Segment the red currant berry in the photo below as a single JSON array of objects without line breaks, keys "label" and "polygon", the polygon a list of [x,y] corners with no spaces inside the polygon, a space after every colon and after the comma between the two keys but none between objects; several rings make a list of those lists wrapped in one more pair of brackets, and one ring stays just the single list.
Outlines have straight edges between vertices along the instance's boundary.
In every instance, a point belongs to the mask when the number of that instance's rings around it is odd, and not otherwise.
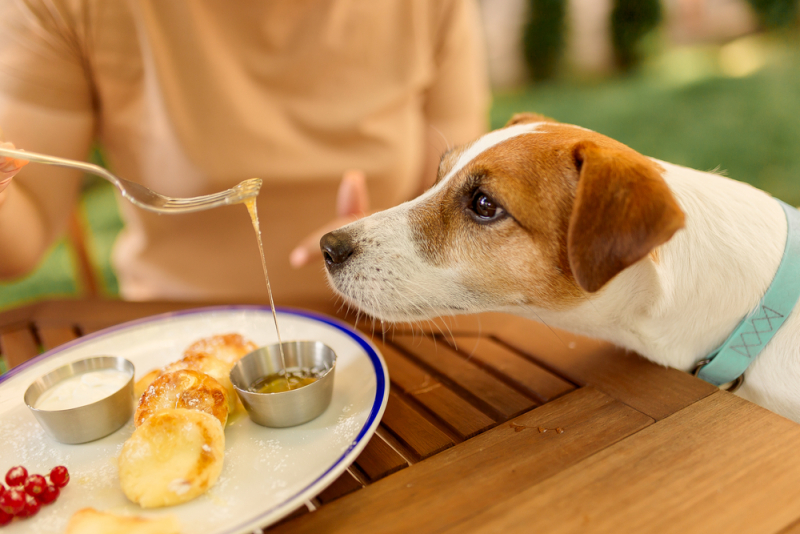
[{"label": "red currant berry", "polygon": [[25,505],[22,513],[17,515],[23,517],[29,517],[34,515],[40,511],[41,505],[35,498],[30,495],[26,495]]},{"label": "red currant berry", "polygon": [[10,486],[17,486],[24,485],[28,475],[27,471],[24,467],[20,466],[15,466],[10,469],[7,473],[5,477],[6,483]]},{"label": "red currant berry", "polygon": [[43,504],[49,504],[55,501],[58,497],[60,493],[59,488],[51,484],[48,484],[45,489],[42,493],[36,496],[37,500]]},{"label": "red currant berry", "polygon": [[62,488],[68,484],[70,477],[67,468],[63,466],[57,466],[52,469],[50,473],[50,480],[56,487]]},{"label": "red currant berry", "polygon": [[15,488],[12,488],[0,496],[0,510],[8,514],[15,515],[19,514],[25,508],[25,493]]},{"label": "red currant berry", "polygon": [[11,522],[14,516],[5,512],[1,510],[0,511],[0,526],[6,525],[7,524]]},{"label": "red currant berry", "polygon": [[28,476],[24,488],[26,493],[34,497],[40,494],[45,490],[47,486],[47,482],[44,476],[37,474]]},{"label": "red currant berry", "polygon": [[2,495],[6,490],[5,486],[1,483],[0,484],[0,495]]}]

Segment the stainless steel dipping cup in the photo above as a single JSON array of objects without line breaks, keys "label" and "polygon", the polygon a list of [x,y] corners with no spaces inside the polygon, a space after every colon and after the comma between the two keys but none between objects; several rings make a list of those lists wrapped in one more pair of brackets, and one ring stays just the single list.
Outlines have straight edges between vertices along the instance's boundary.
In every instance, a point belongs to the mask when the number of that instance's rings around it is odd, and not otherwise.
[{"label": "stainless steel dipping cup", "polygon": [[[119,429],[130,419],[134,409],[134,365],[126,359],[119,357],[99,356],[74,362],[63,366],[38,378],[29,386],[24,395],[24,402],[47,433],[59,442],[70,444],[75,444],[93,441],[108,435]],[[115,369],[129,374],[130,378],[123,387],[105,398],[77,407],[61,410],[42,410],[35,408],[36,402],[44,392],[62,380],[91,371],[96,371],[106,369]]]},{"label": "stainless steel dipping cup", "polygon": [[258,393],[249,391],[249,387],[261,378],[281,373],[282,367],[279,345],[275,344],[259,348],[240,359],[234,366],[230,374],[231,381],[252,420],[259,425],[270,427],[286,427],[295,426],[309,421],[320,415],[330,403],[332,396],[336,356],[331,348],[319,341],[292,341],[282,343],[287,372],[307,370],[319,377],[315,382],[292,390],[276,393]]}]

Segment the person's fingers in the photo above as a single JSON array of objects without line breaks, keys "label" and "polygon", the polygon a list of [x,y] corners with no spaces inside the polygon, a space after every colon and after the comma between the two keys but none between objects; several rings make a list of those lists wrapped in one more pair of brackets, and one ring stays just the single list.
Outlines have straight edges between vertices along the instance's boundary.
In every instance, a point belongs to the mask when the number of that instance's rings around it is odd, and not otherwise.
[{"label": "person's fingers", "polygon": [[[28,161],[22,159],[8,158],[0,156],[0,195],[11,182],[11,179],[19,172],[21,168],[28,164]],[[0,143],[0,147],[7,148],[14,148],[14,145],[10,143]]]},{"label": "person's fingers", "polygon": [[[2,187],[4,183],[7,184],[14,175],[16,175],[23,166],[27,165],[28,161],[26,160],[0,156],[0,187]],[[8,142],[0,143],[0,147],[12,149],[15,148],[13,144]]]},{"label": "person's fingers", "polygon": [[5,190],[11,182],[12,178],[15,173],[11,174],[0,171],[0,206],[4,203],[7,194]]},{"label": "person's fingers", "polygon": [[10,178],[10,176],[3,177],[3,174],[9,174],[13,175],[17,173],[23,167],[27,165],[28,161],[18,159],[6,158],[6,162],[0,161],[1,166],[0,167],[0,179]]},{"label": "person's fingers", "polygon": [[363,171],[359,170],[348,170],[344,174],[337,193],[336,210],[337,216],[342,217],[346,217],[352,215],[361,215],[369,211],[369,201],[366,183],[366,177]]}]

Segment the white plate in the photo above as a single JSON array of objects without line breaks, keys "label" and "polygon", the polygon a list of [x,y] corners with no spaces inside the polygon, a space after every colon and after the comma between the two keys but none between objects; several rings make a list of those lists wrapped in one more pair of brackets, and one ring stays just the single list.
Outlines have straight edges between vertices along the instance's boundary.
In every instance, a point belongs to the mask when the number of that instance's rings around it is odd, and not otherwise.
[{"label": "white plate", "polygon": [[340,321],[303,311],[281,309],[278,318],[282,340],[320,340],[334,349],[337,359],[333,398],[327,410],[316,419],[296,427],[281,429],[264,428],[251,422],[245,412],[226,427],[225,464],[218,482],[210,491],[187,504],[147,511],[128,501],[120,489],[116,459],[125,440],[133,433],[132,421],[113,434],[95,442],[78,445],[63,445],[45,434],[23,402],[24,392],[34,379],[62,365],[91,356],[112,355],[128,358],[136,367],[138,376],[180,358],[184,349],[197,339],[236,331],[260,346],[278,341],[269,307],[235,306],[198,309],[160,315],[119,325],[84,337],[47,352],[0,377],[0,480],[13,465],[23,465],[32,473],[46,474],[54,465],[67,465],[72,479],[55,504],[44,506],[35,517],[16,521],[2,529],[4,533],[61,533],[75,510],[90,506],[102,511],[147,516],[175,514],[184,532],[223,533],[229,534],[251,532],[277,521],[322,491],[354,461],[376,429],[388,399],[388,375],[381,355],[365,337]]}]

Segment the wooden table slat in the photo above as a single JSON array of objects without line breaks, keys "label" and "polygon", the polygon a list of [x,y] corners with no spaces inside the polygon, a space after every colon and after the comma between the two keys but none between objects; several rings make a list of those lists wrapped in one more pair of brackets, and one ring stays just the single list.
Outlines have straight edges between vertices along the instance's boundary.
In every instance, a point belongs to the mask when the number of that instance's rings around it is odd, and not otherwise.
[{"label": "wooden table slat", "polygon": [[489,428],[495,424],[494,420],[431,376],[392,347],[377,340],[376,344],[384,357],[388,368],[393,387],[397,387],[413,398],[463,440],[473,436]]},{"label": "wooden table slat", "polygon": [[[800,500],[800,455],[785,452],[800,450],[800,426],[786,419],[779,420],[764,409],[725,392],[717,392],[646,429],[484,511],[469,524],[471,532],[529,532],[528,525],[535,524],[541,531],[556,534],[591,532],[639,533],[650,532],[683,534],[691,532],[748,532],[777,533],[797,519]],[[463,532],[467,523],[446,530],[452,533]],[[747,506],[733,505],[747,501]]]},{"label": "wooden table slat", "polygon": [[440,375],[440,381],[445,378],[455,386],[461,389],[461,393],[469,396],[494,418],[499,421],[504,421],[536,406],[537,402],[524,396],[482,369],[459,355],[443,342],[438,342],[430,337],[395,336],[391,342],[400,347]]},{"label": "wooden table slat", "polygon": [[[681,534],[729,531],[764,534],[800,534],[800,456],[800,426],[676,370],[663,368],[605,343],[554,330],[537,323],[501,313],[439,319],[421,327],[430,336],[420,342],[419,328],[395,327],[393,339],[410,343],[400,348],[384,345],[380,330],[372,337],[386,358],[392,384],[392,401],[375,436],[353,465],[311,502],[319,509],[311,513],[303,505],[268,532],[464,532],[528,532],[532,528],[554,532],[675,532]],[[224,303],[130,302],[99,300],[47,301],[0,312],[0,353],[15,366],[49,349],[77,335],[164,312]],[[551,384],[537,382],[539,370],[580,387],[509,421],[481,396],[499,384],[535,403],[545,399]],[[457,443],[425,458],[428,443],[416,443],[420,418]],[[344,315],[331,303],[282,303],[333,315],[352,324],[355,318]],[[449,330],[455,333],[458,350],[447,348]],[[358,324],[370,337],[370,325]]]},{"label": "wooden table slat", "polygon": [[[316,532],[337,533],[364,532],[431,533],[467,520],[492,503],[501,502],[620,440],[652,423],[652,419],[591,388],[577,390],[443,452],[368,486],[356,493],[337,500],[306,516],[276,528],[275,532],[309,533]],[[563,433],[538,431],[539,427],[564,429]],[[526,525],[529,530],[537,522],[533,521]]]},{"label": "wooden table slat", "polygon": [[74,329],[70,326],[39,326],[37,330],[41,341],[45,350],[50,350],[70,341],[78,338],[78,336]]},{"label": "wooden table slat", "polygon": [[345,471],[330,485],[317,496],[317,499],[323,504],[328,503],[352,492],[360,489],[364,486],[348,471]]},{"label": "wooden table slat", "polygon": [[375,481],[400,470],[408,466],[408,462],[377,433],[372,436],[372,437],[362,452],[355,461],[356,464],[371,481]]},{"label": "wooden table slat", "polygon": [[528,395],[538,399],[542,403],[549,401],[575,389],[575,385],[552,373],[502,345],[488,338],[478,337],[457,336],[453,338],[459,351],[488,368],[505,377]]},{"label": "wooden table slat", "polygon": [[605,342],[581,337],[561,331],[557,332],[535,322],[531,322],[521,329],[518,325],[499,329],[492,335],[501,342],[541,363],[546,367],[577,384],[593,386],[657,420],[662,419],[717,391],[716,387],[681,371],[657,365],[635,354],[613,346]]},{"label": "wooden table slat", "polygon": [[81,321],[83,322],[78,323],[78,327],[83,335],[87,335],[95,333],[111,326],[113,326],[113,323],[101,322],[85,322]]},{"label": "wooden table slat", "polygon": [[30,327],[19,327],[21,328],[0,333],[0,354],[4,355],[8,369],[11,369],[37,356],[40,352],[36,339]]},{"label": "wooden table slat", "polygon": [[289,513],[285,516],[278,522],[274,526],[286,524],[290,524],[294,520],[299,517],[305,515],[309,513],[309,509],[307,505],[303,504]]},{"label": "wooden table slat", "polygon": [[454,441],[424,417],[417,412],[395,393],[390,393],[386,409],[381,423],[404,445],[410,449],[422,460],[454,445]]}]

